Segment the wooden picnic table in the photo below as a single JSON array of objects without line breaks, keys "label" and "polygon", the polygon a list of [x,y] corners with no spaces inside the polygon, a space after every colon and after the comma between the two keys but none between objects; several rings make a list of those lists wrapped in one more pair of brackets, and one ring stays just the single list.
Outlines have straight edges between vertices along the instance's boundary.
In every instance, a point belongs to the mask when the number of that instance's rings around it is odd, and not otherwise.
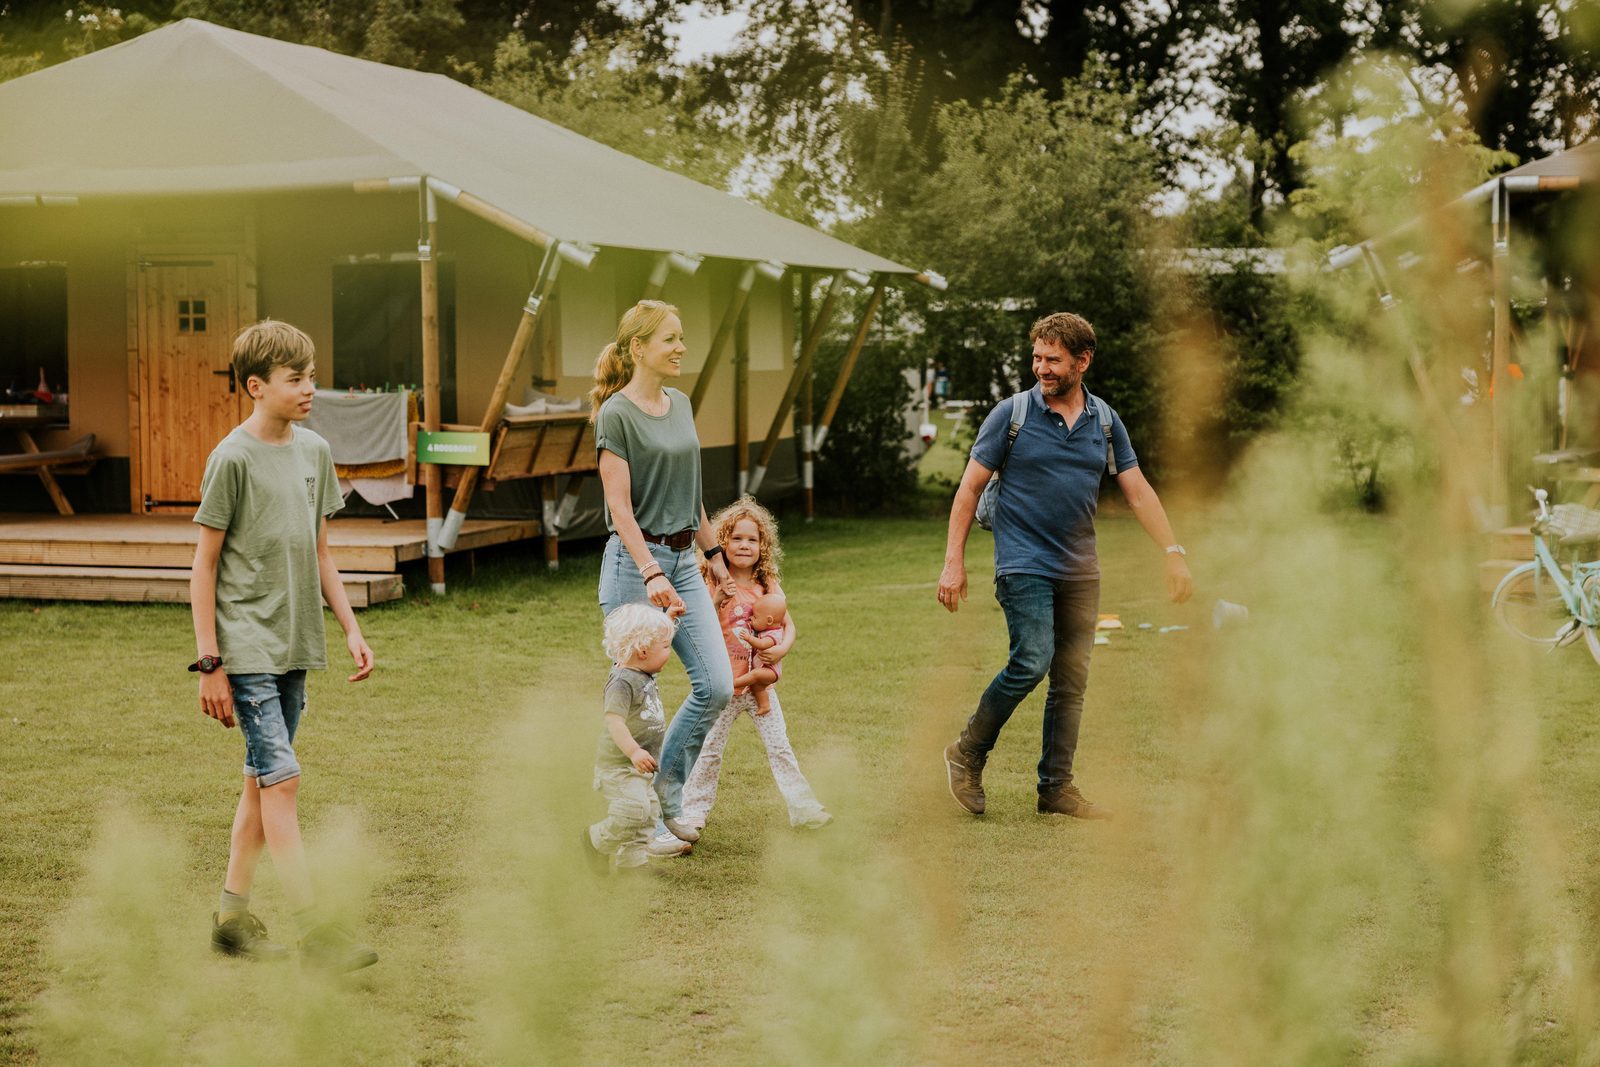
[{"label": "wooden picnic table", "polygon": [[[32,434],[33,430],[59,423],[61,418],[58,413],[44,411],[35,405],[0,405],[0,430],[9,431],[20,447],[20,452],[28,454],[43,454]],[[49,463],[41,463],[35,466],[21,468],[37,474],[60,515],[73,515],[74,511],[56,479]]]}]

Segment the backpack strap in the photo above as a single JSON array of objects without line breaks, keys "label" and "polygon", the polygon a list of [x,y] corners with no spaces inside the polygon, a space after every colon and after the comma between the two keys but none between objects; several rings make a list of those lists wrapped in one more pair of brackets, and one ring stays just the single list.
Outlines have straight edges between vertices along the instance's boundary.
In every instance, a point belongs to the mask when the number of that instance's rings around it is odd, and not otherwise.
[{"label": "backpack strap", "polygon": [[1011,414],[1002,459],[996,470],[997,474],[1004,469],[1013,446],[1027,417],[1029,391],[1025,390],[1014,395],[1012,399]]},{"label": "backpack strap", "polygon": [[1111,409],[1103,400],[1088,393],[1085,388],[1085,394],[1088,400],[1094,407],[1099,420],[1106,447],[1106,467],[1109,474],[1113,477],[1117,475],[1118,471],[1114,452]]}]

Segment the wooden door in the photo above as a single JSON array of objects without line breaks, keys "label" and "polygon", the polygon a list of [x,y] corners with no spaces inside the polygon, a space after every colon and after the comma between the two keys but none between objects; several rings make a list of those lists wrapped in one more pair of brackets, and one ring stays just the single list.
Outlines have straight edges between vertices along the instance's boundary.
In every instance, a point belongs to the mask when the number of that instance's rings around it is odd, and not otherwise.
[{"label": "wooden door", "polygon": [[238,256],[234,254],[175,257],[146,256],[138,264],[140,381],[140,478],[145,511],[192,511],[199,500],[200,485],[208,453],[247,413],[242,386],[233,380],[229,359],[232,339],[239,328]]}]

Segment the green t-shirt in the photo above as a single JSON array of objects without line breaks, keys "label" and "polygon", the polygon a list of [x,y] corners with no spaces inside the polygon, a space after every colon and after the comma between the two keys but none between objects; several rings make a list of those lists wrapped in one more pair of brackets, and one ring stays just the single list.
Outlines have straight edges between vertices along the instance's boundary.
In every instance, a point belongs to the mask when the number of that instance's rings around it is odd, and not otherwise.
[{"label": "green t-shirt", "polygon": [[316,548],[320,522],[343,506],[329,446],[318,434],[296,425],[290,444],[268,445],[240,427],[232,431],[209,456],[201,487],[202,501],[193,521],[226,532],[218,565],[216,596],[216,625],[219,650],[228,674],[284,672],[326,667],[324,620]]},{"label": "green t-shirt", "polygon": [[[653,534],[670,534],[699,526],[702,507],[701,454],[690,401],[684,393],[668,387],[669,410],[664,416],[650,416],[620,392],[603,402],[595,422],[596,451],[609,450],[628,463],[634,516],[642,529]],[[606,517],[608,530],[616,530],[608,507]]]},{"label": "green t-shirt", "polygon": [[[654,758],[659,758],[665,730],[665,718],[655,676],[635,669],[614,665],[608,677],[604,692],[604,714],[621,716],[634,740]],[[632,767],[631,761],[612,739],[608,729],[600,737],[596,758],[597,764],[609,767]]]}]

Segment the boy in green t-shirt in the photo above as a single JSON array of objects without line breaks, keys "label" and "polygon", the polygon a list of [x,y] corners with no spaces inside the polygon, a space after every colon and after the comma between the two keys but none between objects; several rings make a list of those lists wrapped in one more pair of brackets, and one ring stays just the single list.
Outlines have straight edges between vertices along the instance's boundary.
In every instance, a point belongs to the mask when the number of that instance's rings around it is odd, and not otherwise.
[{"label": "boy in green t-shirt", "polygon": [[218,952],[260,960],[285,959],[288,949],[267,939],[266,927],[247,909],[254,869],[264,844],[270,851],[299,925],[302,963],[337,971],[353,970],[376,963],[377,955],[342,927],[318,915],[306,870],[296,808],[300,770],[292,744],[305,704],[306,670],[326,668],[323,598],[341,624],[356,667],[351,683],[367,678],[375,667],[329,550],[325,520],[343,506],[328,442],[298,424],[308,416],[315,390],[312,341],[289,324],[267,320],[242,329],[232,347],[233,372],[254,401],[254,412],[216,447],[208,459],[195,520],[201,528],[189,591],[199,658],[188,670],[200,672],[199,696],[203,712],[229,728],[239,723],[246,747],[243,790],[233,824],[228,868],[212,931],[212,945]]}]

